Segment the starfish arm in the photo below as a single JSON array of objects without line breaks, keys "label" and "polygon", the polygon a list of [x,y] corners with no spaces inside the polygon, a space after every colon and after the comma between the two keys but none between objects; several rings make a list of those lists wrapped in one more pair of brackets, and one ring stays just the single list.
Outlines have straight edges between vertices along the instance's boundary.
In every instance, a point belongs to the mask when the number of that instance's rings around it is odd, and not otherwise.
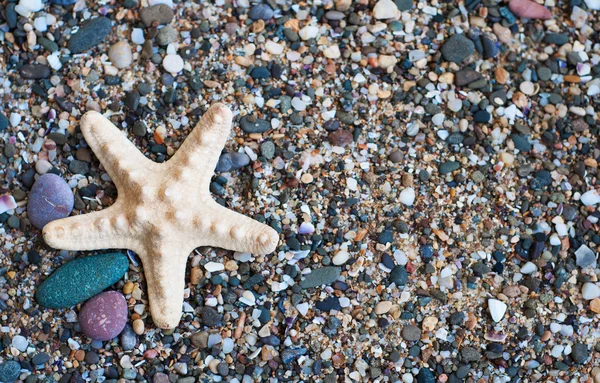
[{"label": "starfish arm", "polygon": [[159,165],[146,158],[122,132],[106,118],[100,113],[93,111],[89,111],[81,118],[81,129],[87,142],[119,190],[126,188],[139,188],[148,171],[152,170]]},{"label": "starfish arm", "polygon": [[[232,118],[232,112],[225,104],[218,103],[211,106],[208,110],[202,117],[196,126],[180,147],[171,160],[166,163],[172,166],[176,178],[180,175],[185,179],[196,180],[200,182],[198,190],[204,191],[208,189],[208,185],[221,154],[223,148],[231,130]],[[189,175],[179,174],[186,171],[189,172]]]},{"label": "starfish arm", "polygon": [[[247,252],[255,254],[267,254],[275,251],[277,245],[279,240],[279,235],[273,228],[243,215],[235,212],[213,202],[210,208],[211,212],[202,217],[197,218],[194,223],[195,238],[201,237],[205,242],[200,245],[204,245],[224,248],[230,250],[242,252]],[[214,217],[211,221],[207,221],[207,217]]]},{"label": "starfish arm", "polygon": [[101,211],[74,216],[50,222],[43,229],[43,239],[50,247],[67,250],[88,250],[118,248],[130,248],[135,239],[133,238],[131,228],[127,218],[122,212],[122,207],[117,203]]},{"label": "starfish arm", "polygon": [[146,280],[148,296],[152,318],[157,327],[164,329],[176,328],[181,318],[182,312],[183,298],[185,286],[185,274],[187,259],[191,250],[173,243],[168,246],[158,247],[148,248],[146,252],[138,252],[143,264],[144,274]]}]

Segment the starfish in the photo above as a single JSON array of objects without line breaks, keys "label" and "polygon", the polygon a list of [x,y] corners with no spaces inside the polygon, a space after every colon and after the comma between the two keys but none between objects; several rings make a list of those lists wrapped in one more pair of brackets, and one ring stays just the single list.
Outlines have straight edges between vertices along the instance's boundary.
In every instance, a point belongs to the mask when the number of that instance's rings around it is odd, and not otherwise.
[{"label": "starfish", "polygon": [[222,206],[212,199],[209,190],[210,181],[221,152],[231,130],[232,114],[229,108],[221,103],[210,108],[172,158],[164,163],[156,163],[146,158],[122,132],[100,113],[89,111],[81,118],[81,129],[86,140],[117,187],[118,196],[113,205],[100,211],[61,219],[48,223],[43,229],[44,241],[53,248],[68,250],[130,249],[139,255],[144,267],[152,318],[158,327],[166,329],[176,327],[181,317],[187,257],[198,246],[219,247],[234,251],[267,254],[275,251],[279,238],[277,232],[270,227]]}]

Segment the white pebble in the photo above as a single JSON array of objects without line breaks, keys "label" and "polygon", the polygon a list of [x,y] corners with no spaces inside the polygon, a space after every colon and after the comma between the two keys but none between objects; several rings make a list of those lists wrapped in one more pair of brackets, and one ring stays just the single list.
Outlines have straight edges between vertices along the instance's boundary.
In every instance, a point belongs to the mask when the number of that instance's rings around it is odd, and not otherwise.
[{"label": "white pebble", "polygon": [[34,25],[35,29],[41,32],[45,32],[47,29],[47,19],[44,15],[43,17],[39,17],[34,20]]},{"label": "white pebble", "polygon": [[534,94],[535,93],[535,89],[534,84],[530,81],[525,81],[520,84],[519,88],[523,94],[530,96]]},{"label": "white pebble", "polygon": [[162,64],[164,69],[172,74],[176,74],[182,70],[183,70],[184,62],[182,58],[178,55],[174,54],[167,54],[163,60]]},{"label": "white pebble", "polygon": [[284,46],[275,42],[271,40],[268,40],[265,45],[265,49],[270,53],[274,55],[280,55],[282,54],[284,50]]},{"label": "white pebble", "polygon": [[222,351],[226,354],[228,354],[232,352],[234,348],[234,342],[232,338],[224,338],[222,342]]},{"label": "white pebble", "polygon": [[463,105],[461,100],[459,99],[450,99],[452,100],[448,101],[448,108],[454,112],[457,112],[461,110]]},{"label": "white pebble", "polygon": [[416,195],[414,189],[409,187],[409,188],[404,189],[400,194],[400,195],[399,199],[401,203],[407,206],[412,206],[415,200]]},{"label": "white pebble", "polygon": [[28,342],[26,338],[25,337],[20,335],[17,335],[13,337],[12,342],[12,346],[18,350],[22,352],[26,351],[28,346]]},{"label": "white pebble", "polygon": [[131,35],[131,39],[133,43],[140,45],[144,44],[145,40],[144,33],[143,29],[139,28],[133,28]]},{"label": "white pebble", "polygon": [[395,18],[398,13],[398,9],[395,3],[391,0],[379,0],[373,9],[373,16],[378,20]]},{"label": "white pebble", "polygon": [[299,31],[299,36],[300,36],[302,40],[308,40],[317,37],[319,33],[319,29],[317,26],[311,25],[307,25]]},{"label": "white pebble", "polygon": [[15,127],[21,122],[22,118],[22,117],[20,114],[12,112],[9,119],[12,126]]},{"label": "white pebble", "polygon": [[441,126],[443,123],[445,119],[445,115],[442,113],[437,113],[439,114],[435,114],[432,118],[432,122],[434,125]]},{"label": "white pebble", "polygon": [[323,50],[323,55],[326,57],[332,59],[336,59],[340,57],[341,55],[341,53],[339,47],[336,45],[332,45]]},{"label": "white pebble", "polygon": [[209,262],[204,266],[206,270],[207,271],[212,273],[213,272],[221,271],[224,270],[224,266],[222,263],[212,262],[213,261]]},{"label": "white pebble", "polygon": [[531,274],[537,271],[537,267],[534,263],[530,262],[527,262],[521,267],[520,272],[523,274]]},{"label": "white pebble", "polygon": [[594,205],[600,203],[600,190],[591,189],[582,195],[581,196],[580,200],[585,206],[589,206]]},{"label": "white pebble", "polygon": [[582,290],[582,295],[585,300],[591,300],[600,297],[600,286],[590,282],[588,282],[583,285]]}]

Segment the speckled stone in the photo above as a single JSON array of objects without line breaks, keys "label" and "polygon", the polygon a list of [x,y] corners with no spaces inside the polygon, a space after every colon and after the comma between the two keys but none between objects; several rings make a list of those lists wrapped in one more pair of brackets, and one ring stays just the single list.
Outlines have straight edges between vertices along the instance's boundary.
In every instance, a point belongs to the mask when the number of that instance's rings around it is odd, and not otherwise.
[{"label": "speckled stone", "polygon": [[127,303],[124,297],[120,292],[114,291],[108,291],[100,294],[89,300],[83,307],[79,315],[79,322],[83,333],[93,340],[99,340],[104,341],[112,339],[119,335],[126,325],[128,312],[127,307]]},{"label": "speckled stone", "polygon": [[99,17],[91,19],[81,26],[79,30],[72,36],[68,42],[67,46],[71,53],[75,54],[84,52],[94,47],[104,40],[104,39],[111,31],[112,27],[111,20],[105,17]]},{"label": "speckled stone", "polygon": [[49,222],[69,216],[73,208],[74,202],[74,196],[68,184],[60,177],[54,174],[48,173],[38,178],[34,184],[30,193],[27,208],[28,216],[32,224],[37,228],[41,229]]},{"label": "speckled stone", "polygon": [[108,254],[97,255],[76,259],[60,267],[47,279],[41,284],[36,293],[36,300],[42,306],[52,308],[68,308],[84,301],[97,294],[121,279],[127,270],[129,265],[128,258],[120,253],[106,253]]},{"label": "speckled stone", "polygon": [[19,363],[16,361],[7,361],[0,364],[0,382],[7,383],[11,383],[15,381],[19,377],[21,368]]}]

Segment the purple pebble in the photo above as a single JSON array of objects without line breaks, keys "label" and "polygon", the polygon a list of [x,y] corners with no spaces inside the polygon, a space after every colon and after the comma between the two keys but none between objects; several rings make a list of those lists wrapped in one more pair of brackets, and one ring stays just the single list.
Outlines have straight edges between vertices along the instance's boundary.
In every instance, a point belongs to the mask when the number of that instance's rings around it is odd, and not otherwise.
[{"label": "purple pebble", "polygon": [[128,313],[126,300],[120,292],[114,291],[107,291],[96,296],[87,301],[81,310],[79,316],[79,322],[81,329],[85,335],[94,340],[106,341],[114,338],[120,334],[126,325]]},{"label": "purple pebble", "polygon": [[41,229],[49,222],[69,216],[73,208],[74,202],[74,196],[68,184],[60,177],[54,174],[48,173],[38,178],[32,187],[29,197],[27,206],[28,216],[32,224],[37,228]]}]

